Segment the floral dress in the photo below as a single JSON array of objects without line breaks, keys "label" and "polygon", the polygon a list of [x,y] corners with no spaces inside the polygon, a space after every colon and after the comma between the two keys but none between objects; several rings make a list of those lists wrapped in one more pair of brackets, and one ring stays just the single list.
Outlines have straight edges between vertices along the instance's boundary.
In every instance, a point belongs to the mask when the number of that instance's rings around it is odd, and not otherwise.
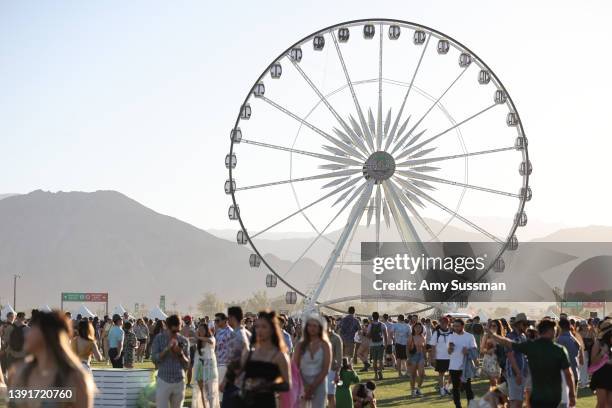
[{"label": "floral dress", "polygon": [[137,346],[138,342],[134,333],[131,329],[125,331],[124,336],[124,343],[125,341],[124,350],[124,365],[133,366],[135,354],[135,350]]}]

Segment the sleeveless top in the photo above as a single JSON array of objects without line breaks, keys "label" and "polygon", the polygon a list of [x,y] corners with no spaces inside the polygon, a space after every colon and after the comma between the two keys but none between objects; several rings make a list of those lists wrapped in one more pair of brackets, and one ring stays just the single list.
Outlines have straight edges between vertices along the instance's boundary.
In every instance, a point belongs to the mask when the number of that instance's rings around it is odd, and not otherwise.
[{"label": "sleeveless top", "polygon": [[84,362],[88,362],[93,352],[94,344],[92,340],[87,340],[87,344],[83,347],[83,342],[80,342],[79,339],[84,340],[83,338],[77,337],[72,341],[71,346],[72,350],[77,356],[79,360]]},{"label": "sleeveless top", "polygon": [[307,349],[302,355],[300,362],[300,370],[303,376],[314,376],[318,375],[321,371],[323,365],[324,355],[323,348],[321,344],[317,351],[313,354]]},{"label": "sleeveless top", "polygon": [[249,357],[246,362],[244,367],[243,390],[243,401],[245,407],[262,408],[276,408],[276,398],[273,391],[269,390],[257,390],[249,389],[251,385],[256,387],[263,382],[266,383],[272,382],[281,376],[280,370],[276,364],[272,362],[255,360],[251,360],[249,352]]}]

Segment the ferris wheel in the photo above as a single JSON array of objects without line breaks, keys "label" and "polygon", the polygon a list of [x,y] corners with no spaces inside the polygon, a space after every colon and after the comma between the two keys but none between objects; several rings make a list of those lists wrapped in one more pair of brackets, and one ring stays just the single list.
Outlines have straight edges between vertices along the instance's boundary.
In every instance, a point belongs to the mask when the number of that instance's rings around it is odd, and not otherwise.
[{"label": "ferris wheel", "polygon": [[524,206],[533,196],[528,182],[532,170],[524,130],[517,110],[509,94],[495,73],[473,52],[450,36],[418,24],[390,19],[371,19],[346,22],[322,29],[294,43],[271,62],[249,90],[230,133],[230,148],[224,162],[229,173],[224,190],[233,200],[228,212],[229,219],[238,221],[237,244],[251,246],[250,267],[267,266],[266,287],[276,287],[279,280],[287,287],[286,302],[293,305],[301,295],[312,304],[333,305],[336,299],[358,299],[361,242],[438,242],[446,240],[497,242],[501,248],[488,267],[499,271],[504,269],[504,252],[518,248],[517,228],[528,224]]}]

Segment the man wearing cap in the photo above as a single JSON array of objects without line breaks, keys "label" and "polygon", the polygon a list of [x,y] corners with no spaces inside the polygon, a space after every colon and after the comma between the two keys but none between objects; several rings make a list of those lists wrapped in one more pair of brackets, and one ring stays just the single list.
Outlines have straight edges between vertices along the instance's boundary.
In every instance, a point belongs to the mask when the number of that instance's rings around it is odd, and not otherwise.
[{"label": "man wearing cap", "polygon": [[[523,404],[525,389],[525,381],[528,375],[528,368],[526,356],[521,352],[509,347],[507,353],[506,372],[506,376],[508,384],[508,396],[510,408],[521,408]],[[513,321],[512,330],[506,337],[512,342],[517,343],[522,343],[527,341],[525,334],[528,324],[527,316],[523,313],[518,313]]]},{"label": "man wearing cap", "polygon": [[108,354],[113,368],[123,368],[123,352],[124,332],[122,328],[123,324],[123,318],[118,314],[113,314],[113,325],[110,329],[108,335],[108,341],[109,349]]}]

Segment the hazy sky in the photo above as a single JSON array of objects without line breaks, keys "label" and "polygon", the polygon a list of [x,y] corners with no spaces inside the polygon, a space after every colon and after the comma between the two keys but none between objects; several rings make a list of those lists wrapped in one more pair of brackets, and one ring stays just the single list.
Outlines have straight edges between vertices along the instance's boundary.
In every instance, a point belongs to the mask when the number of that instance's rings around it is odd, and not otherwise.
[{"label": "hazy sky", "polygon": [[56,191],[116,189],[152,208],[205,228],[231,228],[226,216],[229,200],[222,190],[227,174],[222,161],[229,148],[228,134],[240,104],[258,74],[287,46],[313,31],[346,20],[371,17],[395,18],[421,23],[447,33],[471,48],[497,73],[513,97],[526,130],[534,171],[531,182],[535,196],[528,208],[530,219],[575,225],[612,224],[610,184],[612,140],[610,106],[612,88],[610,51],[612,6],[611,1],[515,1],[511,2],[457,1],[236,1],[228,2],[194,1],[169,2],[148,0],[127,2],[109,1],[1,2],[0,12],[0,193],[24,193],[37,189]]}]

